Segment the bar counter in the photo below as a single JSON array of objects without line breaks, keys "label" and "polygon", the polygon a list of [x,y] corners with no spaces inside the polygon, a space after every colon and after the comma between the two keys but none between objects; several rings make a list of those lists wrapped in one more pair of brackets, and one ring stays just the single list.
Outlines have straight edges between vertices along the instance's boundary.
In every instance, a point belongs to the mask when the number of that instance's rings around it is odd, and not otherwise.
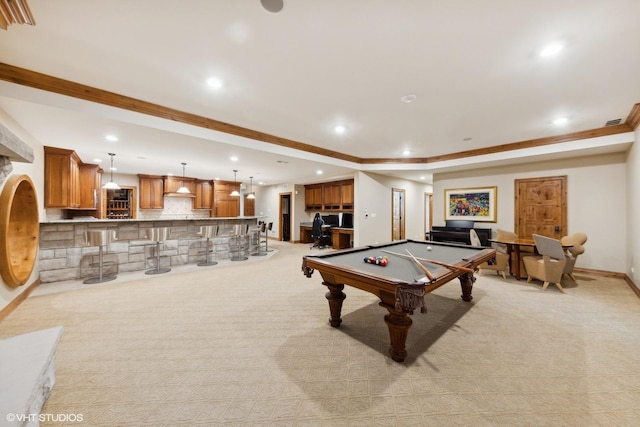
[{"label": "bar counter", "polygon": [[204,260],[206,255],[205,240],[197,234],[201,226],[219,225],[218,237],[210,240],[216,258],[221,259],[229,258],[229,238],[235,224],[249,224],[250,229],[257,227],[258,220],[265,218],[256,216],[251,217],[165,219],[95,219],[53,220],[40,223],[39,261],[38,262],[41,283],[80,279],[94,274],[99,248],[95,246],[88,246],[85,240],[85,231],[100,230],[116,231],[117,240],[106,246],[104,254],[105,263],[121,272],[139,271],[150,269],[155,242],[147,239],[147,229],[159,227],[170,227],[169,238],[163,242],[160,254],[167,264],[174,266],[196,263]]}]

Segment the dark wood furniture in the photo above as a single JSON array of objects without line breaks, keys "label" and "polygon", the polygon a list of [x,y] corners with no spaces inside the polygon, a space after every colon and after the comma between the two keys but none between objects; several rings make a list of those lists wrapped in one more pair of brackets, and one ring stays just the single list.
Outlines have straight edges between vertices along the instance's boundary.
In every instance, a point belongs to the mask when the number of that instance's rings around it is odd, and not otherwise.
[{"label": "dark wood furniture", "polygon": [[488,247],[491,246],[490,241],[492,237],[492,230],[489,228],[476,228],[472,221],[448,221],[446,226],[433,226],[431,231],[428,233],[427,240],[430,240],[439,242],[452,243],[471,245],[470,234],[471,229],[475,230],[481,242],[482,246]]},{"label": "dark wood furniture", "polygon": [[[330,290],[325,295],[328,300],[331,316],[329,322],[332,327],[339,327],[342,321],[341,316],[342,303],[346,296],[343,290],[346,284],[371,293],[380,298],[380,305],[387,309],[388,313],[384,318],[389,330],[390,342],[389,354],[394,361],[403,362],[408,353],[405,348],[406,340],[412,321],[407,315],[412,313],[414,309],[424,307],[424,295],[457,278],[461,283],[463,301],[471,301],[474,278],[473,271],[482,263],[495,257],[495,249],[430,242],[406,240],[385,244],[344,250],[318,255],[308,255],[303,257],[302,266],[303,273],[308,277],[312,276],[314,270],[318,270],[323,280],[323,284]],[[434,277],[431,281],[412,259],[406,257],[406,249],[419,258],[425,258],[456,266],[450,268],[428,262],[423,263]],[[365,257],[386,255],[390,262],[384,267],[364,262]],[[387,253],[388,251],[405,255],[401,256]],[[468,270],[458,270],[459,266]]]}]

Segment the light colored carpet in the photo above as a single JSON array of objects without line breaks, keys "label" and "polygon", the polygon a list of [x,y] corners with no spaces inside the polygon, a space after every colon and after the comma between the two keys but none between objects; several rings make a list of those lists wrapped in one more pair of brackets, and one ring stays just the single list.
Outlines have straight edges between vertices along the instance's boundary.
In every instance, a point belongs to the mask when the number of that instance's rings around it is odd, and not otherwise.
[{"label": "light colored carpet", "polygon": [[409,357],[400,365],[387,356],[388,330],[382,318],[386,312],[371,294],[346,286],[341,329],[328,326],[329,311],[319,273],[308,279],[300,272],[302,255],[309,253],[309,245],[275,244],[277,251],[262,260],[196,268],[155,276],[121,276],[118,281],[71,290],[33,295],[0,324],[0,336],[5,337],[58,325],[65,327],[57,352],[57,381],[42,413],[83,415],[83,425],[156,426],[348,426],[631,426],[640,423],[640,301],[622,280],[577,274],[577,284],[565,279],[565,295],[551,288],[542,293],[540,283],[505,281],[491,273],[478,277],[471,304],[461,301],[458,281],[427,295],[428,315],[414,314],[407,345]]}]

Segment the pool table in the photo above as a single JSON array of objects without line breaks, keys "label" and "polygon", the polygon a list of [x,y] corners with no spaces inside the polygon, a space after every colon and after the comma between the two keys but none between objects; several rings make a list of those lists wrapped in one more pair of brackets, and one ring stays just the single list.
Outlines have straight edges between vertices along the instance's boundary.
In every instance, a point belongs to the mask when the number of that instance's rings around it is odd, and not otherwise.
[{"label": "pool table", "polygon": [[[389,354],[394,361],[403,362],[408,354],[405,348],[407,335],[413,321],[407,316],[419,308],[425,314],[424,295],[456,278],[460,280],[463,301],[472,301],[472,287],[475,280],[474,272],[479,265],[495,257],[495,249],[427,241],[402,240],[389,243],[337,251],[315,255],[303,256],[302,271],[309,279],[315,270],[319,272],[328,291],[325,295],[329,303],[330,313],[329,324],[334,327],[339,327],[342,321],[341,316],[342,303],[346,296],[343,291],[345,284],[375,294],[380,300],[380,305],[389,311],[383,318],[389,329],[390,341]],[[388,257],[388,264],[384,266],[365,262],[366,257]],[[428,277],[426,273],[411,256],[417,258],[432,277]]]}]

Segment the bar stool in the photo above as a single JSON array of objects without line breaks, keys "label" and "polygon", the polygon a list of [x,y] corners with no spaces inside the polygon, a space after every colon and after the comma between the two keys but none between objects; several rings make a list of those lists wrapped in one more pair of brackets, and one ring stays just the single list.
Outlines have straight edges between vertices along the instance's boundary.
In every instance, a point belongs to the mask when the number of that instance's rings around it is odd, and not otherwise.
[{"label": "bar stool", "polygon": [[166,241],[168,237],[169,233],[169,227],[159,227],[157,228],[153,228],[147,229],[146,234],[147,239],[155,242],[156,260],[156,267],[152,269],[145,271],[145,274],[149,275],[156,274],[166,273],[172,270],[168,267],[161,268],[160,263],[160,245]]},{"label": "bar stool", "polygon": [[[230,261],[243,261],[249,258],[244,254],[247,248],[246,247],[245,242],[248,231],[248,224],[237,224],[233,226],[233,230],[229,241],[230,253],[235,254],[230,257]],[[233,246],[231,245],[233,240]]]},{"label": "bar stool", "polygon": [[[98,246],[99,250],[98,255],[98,276],[89,278],[83,281],[84,284],[92,284],[101,283],[113,280],[118,276],[114,275],[104,275],[104,268],[105,264],[103,256],[104,255],[103,248],[113,241],[117,240],[116,234],[116,230],[89,230],[85,232],[85,244],[92,246]],[[113,262],[108,264],[114,264]]]},{"label": "bar stool", "polygon": [[[269,249],[268,246],[268,235],[266,231],[265,232],[265,250],[266,252],[270,252],[274,250],[273,249]],[[271,231],[273,226],[273,222],[269,222],[267,225],[267,229],[269,232]]]},{"label": "bar stool", "polygon": [[197,262],[197,266],[212,266],[217,264],[217,261],[212,260],[209,258],[209,254],[214,251],[212,249],[210,252],[209,246],[210,240],[218,235],[219,227],[218,225],[208,225],[206,226],[201,226],[198,235],[206,239],[205,248],[205,260],[198,263]]},{"label": "bar stool", "polygon": [[[252,256],[263,256],[267,255],[267,252],[262,250],[261,239],[261,233],[266,233],[267,228],[267,224],[263,222],[260,222],[259,227],[254,230],[254,231],[257,235],[257,240],[256,238],[257,245],[254,245],[257,247],[257,251],[250,252]],[[253,238],[252,236],[252,240],[253,242]]]}]

